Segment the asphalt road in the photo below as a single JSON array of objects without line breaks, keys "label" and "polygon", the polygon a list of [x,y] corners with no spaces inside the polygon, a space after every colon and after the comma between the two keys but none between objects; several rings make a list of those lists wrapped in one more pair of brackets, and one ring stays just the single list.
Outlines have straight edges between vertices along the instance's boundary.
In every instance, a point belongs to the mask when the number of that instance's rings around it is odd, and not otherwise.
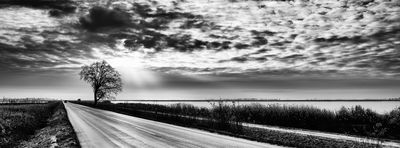
[{"label": "asphalt road", "polygon": [[65,105],[69,119],[76,132],[82,148],[96,148],[100,147],[105,148],[117,147],[162,148],[212,148],[216,147],[233,148],[259,148],[261,147],[266,148],[281,147],[279,146],[242,139],[208,132],[200,130],[177,126],[169,124],[153,121],[112,112],[70,103],[65,103]]}]

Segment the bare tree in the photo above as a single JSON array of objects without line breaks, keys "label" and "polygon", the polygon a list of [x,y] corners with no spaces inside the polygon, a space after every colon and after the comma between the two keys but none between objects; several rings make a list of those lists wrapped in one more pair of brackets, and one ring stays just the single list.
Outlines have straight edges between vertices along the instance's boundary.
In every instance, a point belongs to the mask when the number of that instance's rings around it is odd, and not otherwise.
[{"label": "bare tree", "polygon": [[106,99],[111,99],[115,98],[113,96],[122,91],[122,86],[121,77],[119,73],[105,61],[104,60],[100,62],[91,63],[93,64],[89,65],[82,66],[82,71],[81,69],[80,76],[81,80],[83,80],[91,84],[94,94],[94,104],[96,105],[99,100]]}]

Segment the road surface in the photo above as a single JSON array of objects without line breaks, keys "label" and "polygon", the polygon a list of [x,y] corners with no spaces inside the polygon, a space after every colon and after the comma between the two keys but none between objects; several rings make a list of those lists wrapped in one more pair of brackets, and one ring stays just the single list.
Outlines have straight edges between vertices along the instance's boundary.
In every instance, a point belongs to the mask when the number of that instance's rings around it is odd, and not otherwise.
[{"label": "road surface", "polygon": [[236,148],[267,148],[282,147],[280,146],[274,145],[221,135],[200,130],[182,127],[164,123],[144,119],[125,115],[109,111],[102,110],[71,103],[64,103],[68,114],[68,117],[76,133],[82,148],[95,148],[100,147],[104,148],[121,147],[128,147],[149,148],[153,147],[158,148],[198,148],[202,147],[211,148],[217,147]]}]

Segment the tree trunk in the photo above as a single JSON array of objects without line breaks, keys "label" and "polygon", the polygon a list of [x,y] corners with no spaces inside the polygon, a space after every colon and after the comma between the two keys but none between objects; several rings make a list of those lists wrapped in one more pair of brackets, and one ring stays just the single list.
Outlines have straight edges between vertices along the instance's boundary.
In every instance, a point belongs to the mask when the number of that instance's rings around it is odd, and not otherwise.
[{"label": "tree trunk", "polygon": [[97,89],[95,89],[94,92],[94,105],[97,105],[97,100],[98,102],[97,98],[97,94],[96,96],[97,92]]}]

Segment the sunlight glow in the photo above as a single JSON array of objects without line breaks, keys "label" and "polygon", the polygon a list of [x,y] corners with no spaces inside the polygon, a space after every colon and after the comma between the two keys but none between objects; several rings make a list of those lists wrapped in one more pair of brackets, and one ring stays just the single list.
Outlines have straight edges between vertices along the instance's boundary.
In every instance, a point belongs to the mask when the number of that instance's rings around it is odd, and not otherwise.
[{"label": "sunlight glow", "polygon": [[161,84],[161,79],[158,75],[151,71],[144,68],[145,67],[141,64],[140,59],[136,59],[133,57],[118,57],[116,58],[112,58],[105,61],[109,62],[117,71],[119,71],[122,76],[125,85],[133,85],[137,87],[146,87],[150,86],[159,85]]}]

